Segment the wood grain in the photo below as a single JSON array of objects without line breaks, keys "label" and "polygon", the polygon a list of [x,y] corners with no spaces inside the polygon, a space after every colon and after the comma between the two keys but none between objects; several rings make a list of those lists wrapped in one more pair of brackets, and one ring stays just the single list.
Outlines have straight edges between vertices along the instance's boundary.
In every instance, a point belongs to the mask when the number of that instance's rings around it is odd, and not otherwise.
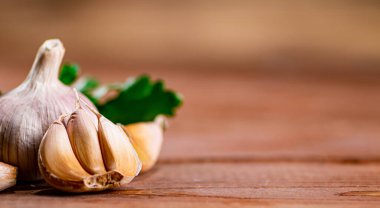
[{"label": "wood grain", "polygon": [[355,207],[377,205],[380,201],[378,189],[380,180],[378,176],[380,169],[379,164],[353,164],[281,162],[267,163],[230,163],[226,162],[221,164],[207,163],[183,163],[169,164],[161,163],[151,172],[140,176],[126,188],[100,194],[82,195],[68,195],[52,189],[42,183],[34,187],[26,185],[13,188],[2,194],[0,203],[2,207],[18,205],[25,207],[49,207],[53,205],[68,207],[78,206],[83,207],[89,206],[95,203],[104,207],[122,207],[135,205],[167,207],[172,206],[198,206],[205,205],[222,207],[230,205],[235,206],[255,206],[274,205],[288,206],[297,204],[307,206],[316,205],[322,206],[333,205]]}]

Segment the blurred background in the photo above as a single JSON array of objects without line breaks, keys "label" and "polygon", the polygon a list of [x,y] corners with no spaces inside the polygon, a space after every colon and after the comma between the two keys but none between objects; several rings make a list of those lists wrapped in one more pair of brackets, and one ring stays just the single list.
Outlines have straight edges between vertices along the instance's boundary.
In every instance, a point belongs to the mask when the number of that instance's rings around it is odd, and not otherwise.
[{"label": "blurred background", "polygon": [[193,0],[180,2],[172,0],[144,1],[95,1],[31,0],[12,1],[2,0],[0,10],[0,51],[2,64],[12,65],[18,62],[31,61],[38,45],[47,38],[56,37],[62,39],[67,49],[66,60],[78,61],[82,66],[99,65],[120,65],[136,68],[170,67],[181,71],[191,67],[199,69],[215,70],[284,71],[295,71],[299,73],[312,73],[309,71],[319,71],[323,73],[377,73],[380,55],[380,3],[376,1],[351,1],[335,0],[329,1],[307,0],[292,0],[288,1],[272,0],[266,1],[244,0],[227,0],[211,1]]},{"label": "blurred background", "polygon": [[61,38],[66,48],[65,61],[79,63],[84,74],[91,74],[104,82],[123,81],[127,76],[148,73],[156,79],[164,79],[169,87],[177,90],[185,95],[185,104],[172,124],[164,150],[162,159],[181,158],[199,159],[205,157],[217,158],[228,157],[237,158],[308,157],[362,157],[361,153],[366,152],[366,157],[378,157],[378,145],[373,145],[378,140],[380,119],[380,2],[373,0],[294,0],[282,1],[230,0],[208,1],[198,0],[180,1],[170,0],[142,1],[129,1],[115,0],[111,1],[35,0],[1,0],[0,12],[0,90],[5,91],[13,88],[24,79],[30,68],[39,45],[47,38]]}]

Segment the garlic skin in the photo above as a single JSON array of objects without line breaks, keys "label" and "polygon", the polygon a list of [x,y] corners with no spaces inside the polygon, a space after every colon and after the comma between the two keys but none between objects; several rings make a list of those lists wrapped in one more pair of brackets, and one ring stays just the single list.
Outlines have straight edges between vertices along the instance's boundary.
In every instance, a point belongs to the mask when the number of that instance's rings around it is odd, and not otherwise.
[{"label": "garlic skin", "polygon": [[85,113],[80,105],[70,116],[66,125],[65,120],[65,116],[62,116],[50,126],[42,140],[39,150],[38,163],[41,172],[46,182],[56,188],[68,192],[89,192],[100,191],[125,185],[131,181],[141,171],[141,163],[126,134],[117,126],[94,110],[92,111],[98,118],[98,131],[94,126],[90,117]]},{"label": "garlic skin", "polygon": [[[42,179],[38,169],[37,156],[38,150],[41,140],[49,125],[61,115],[70,113],[75,110],[75,97],[70,88],[62,84],[58,79],[58,74],[65,50],[60,40],[56,39],[52,39],[44,42],[38,51],[34,62],[29,74],[24,82],[14,89],[0,97],[0,161],[13,165],[18,167],[19,172],[18,179],[25,181],[30,181]],[[82,99],[88,101],[84,95],[80,95]]]},{"label": "garlic skin", "polygon": [[4,190],[16,184],[17,168],[7,164],[0,162],[0,191]]},{"label": "garlic skin", "polygon": [[125,132],[128,136],[140,159],[142,163],[142,168],[141,172],[143,173],[153,168],[157,161],[160,153],[163,141],[164,122],[163,117],[159,117],[153,122],[143,122],[130,124],[122,127]]}]

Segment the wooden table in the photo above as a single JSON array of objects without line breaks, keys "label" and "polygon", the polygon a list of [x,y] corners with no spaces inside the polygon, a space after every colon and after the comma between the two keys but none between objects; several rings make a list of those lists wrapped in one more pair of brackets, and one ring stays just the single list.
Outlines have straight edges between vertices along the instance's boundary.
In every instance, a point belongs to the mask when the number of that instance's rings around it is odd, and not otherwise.
[{"label": "wooden table", "polygon": [[[0,194],[0,207],[90,207],[95,205],[103,208],[132,207],[259,207],[267,206],[284,207],[380,207],[380,85],[378,80],[341,79],[325,77],[295,76],[288,74],[260,74],[248,71],[166,70],[148,71],[153,77],[165,79],[168,86],[183,93],[185,97],[185,104],[171,124],[166,134],[163,149],[157,166],[150,172],[139,176],[126,188],[95,194],[72,195],[59,192],[42,183],[18,185]],[[12,70],[2,68],[0,76],[7,74],[8,78],[1,77],[2,87],[9,89],[23,79],[22,73],[8,73]],[[105,81],[119,80],[122,72],[121,68],[105,71],[88,68],[88,73],[93,72]],[[135,74],[141,71],[129,71],[128,74]]]}]

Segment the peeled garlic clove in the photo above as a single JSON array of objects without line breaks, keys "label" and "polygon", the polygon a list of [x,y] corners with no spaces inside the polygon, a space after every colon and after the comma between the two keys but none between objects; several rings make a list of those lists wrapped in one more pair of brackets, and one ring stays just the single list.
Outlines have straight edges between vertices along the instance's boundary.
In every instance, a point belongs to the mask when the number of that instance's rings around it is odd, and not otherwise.
[{"label": "peeled garlic clove", "polygon": [[128,136],[140,159],[142,163],[142,168],[141,172],[145,172],[149,170],[154,166],[157,161],[161,148],[163,140],[163,128],[160,121],[153,122],[145,122],[130,124],[122,127]]},{"label": "peeled garlic clove", "polygon": [[140,172],[141,168],[141,163],[136,152],[135,151],[128,138],[128,137],[120,127],[114,124],[103,116],[99,116],[99,137],[104,160],[107,170],[115,170],[123,174],[125,177],[122,182],[122,184],[128,183]]},{"label": "peeled garlic clove", "polygon": [[7,164],[0,162],[0,191],[4,190],[16,184],[17,168]]},{"label": "peeled garlic clove", "polygon": [[[0,97],[0,161],[13,165],[18,167],[18,176],[20,180],[36,180],[41,178],[38,168],[37,158],[37,154],[40,142],[49,126],[62,114],[69,114],[75,110],[75,102],[76,98],[73,94],[71,89],[61,83],[58,79],[58,74],[60,66],[65,50],[61,42],[57,39],[54,39],[45,41],[39,50],[29,74],[25,81],[16,88]],[[80,94],[81,99],[88,100],[85,96]]]},{"label": "peeled garlic clove", "polygon": [[80,163],[86,171],[92,174],[98,174],[106,172],[103,162],[103,160],[99,143],[98,134],[96,128],[92,122],[90,117],[84,109],[80,108],[71,114],[67,124],[67,132],[73,149]]}]

